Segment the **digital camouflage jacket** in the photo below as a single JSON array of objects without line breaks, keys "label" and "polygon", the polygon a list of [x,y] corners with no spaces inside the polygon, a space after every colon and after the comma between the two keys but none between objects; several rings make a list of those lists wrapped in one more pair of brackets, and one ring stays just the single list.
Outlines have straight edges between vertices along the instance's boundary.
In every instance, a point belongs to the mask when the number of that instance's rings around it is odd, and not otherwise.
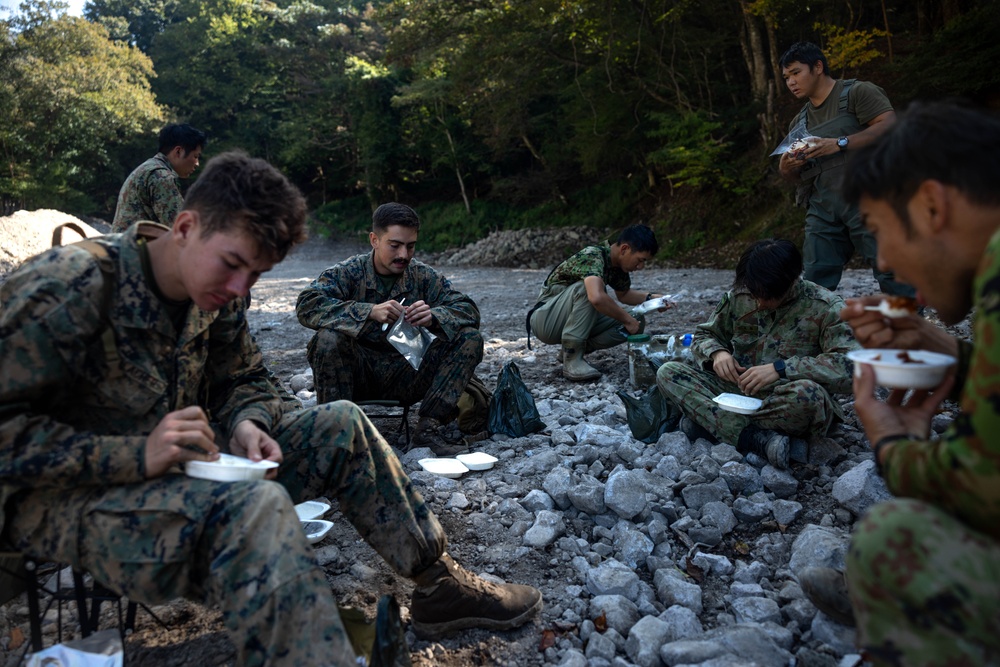
[{"label": "digital camouflage jacket", "polygon": [[1000,540],[1000,260],[1000,231],[997,231],[987,245],[974,282],[973,295],[975,310],[973,344],[961,340],[956,386],[960,388],[960,413],[951,426],[939,439],[930,441],[908,440],[898,441],[886,450],[883,469],[888,488],[896,495],[915,498],[937,505],[976,530]]},{"label": "digital camouflage jacket", "polygon": [[618,268],[612,266],[610,245],[606,243],[601,246],[588,246],[579,251],[556,266],[544,282],[543,288],[552,285],[572,285],[590,276],[596,276],[601,277],[605,284],[617,292],[627,292],[631,287],[631,279],[628,273]]},{"label": "digital camouflage jacket", "polygon": [[164,154],[158,153],[134,170],[125,181],[120,191],[112,226],[113,231],[122,231],[137,221],[148,220],[171,226],[178,213],[182,210],[183,200],[179,187],[179,177]]},{"label": "digital camouflage jacket", "polygon": [[[51,249],[25,262],[0,287],[0,458],[0,493],[3,501],[18,487],[69,487],[133,483],[144,479],[144,441],[166,413],[196,404],[203,407],[213,421],[227,434],[241,420],[252,419],[269,429],[282,415],[282,400],[272,384],[246,322],[246,300],[238,300],[215,312],[205,312],[192,305],[180,335],[144,279],[136,235],[137,225],[126,232],[93,239],[105,245],[117,270],[109,304],[105,302],[104,277],[97,258],[89,251],[73,245]],[[105,348],[105,328],[113,330],[115,344],[110,352]]]},{"label": "digital camouflage jacket", "polygon": [[373,306],[388,301],[405,299],[404,307],[421,300],[430,305],[436,323],[429,328],[437,335],[443,334],[447,340],[452,340],[463,327],[479,328],[480,314],[477,306],[470,297],[452,288],[450,281],[432,268],[416,260],[410,262],[401,276],[386,294],[376,272],[371,253],[357,255],[341,262],[323,272],[315,281],[299,295],[296,308],[299,322],[312,330],[330,329],[348,334],[366,346],[390,348],[380,324],[367,320]]},{"label": "digital camouflage jacket", "polygon": [[708,322],[697,326],[691,348],[696,361],[702,368],[711,371],[711,354],[719,350],[731,352],[738,364],[744,367],[767,364],[783,358],[788,380],[807,379],[815,381],[831,393],[851,393],[853,364],[845,354],[859,347],[848,324],[840,320],[839,313],[844,306],[843,300],[834,293],[806,280],[799,280],[792,289],[792,294],[774,311],[758,308],[756,301],[746,290],[731,291],[725,294]]}]

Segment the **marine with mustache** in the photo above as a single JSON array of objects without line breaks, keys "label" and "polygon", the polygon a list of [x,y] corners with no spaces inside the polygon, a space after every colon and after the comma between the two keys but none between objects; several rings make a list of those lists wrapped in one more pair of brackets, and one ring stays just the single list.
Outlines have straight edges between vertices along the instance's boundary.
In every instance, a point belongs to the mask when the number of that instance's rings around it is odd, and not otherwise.
[{"label": "marine with mustache", "polygon": [[[453,423],[458,413],[458,401],[483,356],[484,342],[479,330],[480,313],[472,298],[452,288],[449,279],[413,258],[421,219],[411,207],[398,203],[385,203],[376,209],[369,238],[373,251],[346,259],[323,272],[297,299],[297,315],[301,324],[316,331],[308,346],[307,355],[314,374],[314,383],[319,403],[338,400],[396,400],[405,406],[420,402],[419,420],[410,444],[429,447],[439,456],[449,456],[467,450],[467,446]],[[387,340],[388,331],[401,316],[413,326],[424,327],[436,336],[416,370]]]}]

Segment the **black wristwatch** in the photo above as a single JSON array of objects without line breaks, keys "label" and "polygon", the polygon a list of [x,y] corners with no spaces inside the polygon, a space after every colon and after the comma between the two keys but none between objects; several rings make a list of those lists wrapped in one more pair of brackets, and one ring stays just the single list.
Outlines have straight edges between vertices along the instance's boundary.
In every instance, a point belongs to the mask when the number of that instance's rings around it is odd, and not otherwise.
[{"label": "black wristwatch", "polygon": [[843,136],[837,139],[837,145],[840,151],[846,151],[848,147],[849,142],[849,138],[847,136]]},{"label": "black wristwatch", "polygon": [[775,361],[774,360],[773,365],[780,378],[785,379],[786,377],[785,363],[784,360],[779,359]]}]

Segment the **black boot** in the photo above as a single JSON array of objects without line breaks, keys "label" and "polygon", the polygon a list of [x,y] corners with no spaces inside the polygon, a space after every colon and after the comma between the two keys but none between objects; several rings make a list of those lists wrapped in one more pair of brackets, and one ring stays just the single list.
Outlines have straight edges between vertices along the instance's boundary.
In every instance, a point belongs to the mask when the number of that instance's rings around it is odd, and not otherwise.
[{"label": "black boot", "polygon": [[751,453],[766,458],[773,467],[780,469],[787,469],[789,464],[790,437],[776,431],[762,429],[752,424],[743,429],[739,437],[737,445],[737,451],[745,455]]}]

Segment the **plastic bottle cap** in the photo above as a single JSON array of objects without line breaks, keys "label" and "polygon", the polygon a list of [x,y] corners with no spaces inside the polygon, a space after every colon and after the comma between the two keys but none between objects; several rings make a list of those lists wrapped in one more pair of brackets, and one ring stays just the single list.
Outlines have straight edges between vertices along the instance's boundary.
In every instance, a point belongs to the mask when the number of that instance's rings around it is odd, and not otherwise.
[{"label": "plastic bottle cap", "polygon": [[684,334],[683,339],[683,345],[688,346],[692,344],[693,340],[693,334],[687,333],[689,334]]},{"label": "plastic bottle cap", "polygon": [[627,336],[627,342],[631,343],[646,342],[650,340],[651,338],[650,334],[641,333],[639,334],[634,334]]}]

